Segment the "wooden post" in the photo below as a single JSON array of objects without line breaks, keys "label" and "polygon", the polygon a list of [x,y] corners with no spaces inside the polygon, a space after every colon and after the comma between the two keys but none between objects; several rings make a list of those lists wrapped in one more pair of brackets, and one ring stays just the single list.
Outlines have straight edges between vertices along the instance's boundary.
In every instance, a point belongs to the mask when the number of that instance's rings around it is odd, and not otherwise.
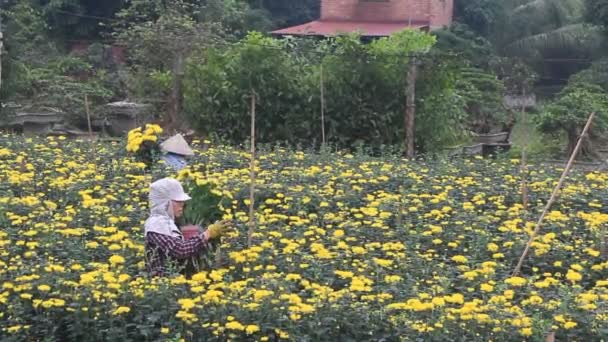
[{"label": "wooden post", "polygon": [[173,86],[171,96],[171,101],[169,111],[169,127],[175,129],[179,127],[179,117],[181,112],[182,106],[183,96],[182,87],[184,72],[184,58],[182,52],[178,52],[178,53],[174,62],[173,71]]},{"label": "wooden post", "polygon": [[570,170],[586,136],[592,121],[596,113],[591,113],[574,149],[564,170],[556,186],[553,191],[549,200],[545,206],[541,215],[537,222],[534,230],[531,235],[521,256],[512,274],[517,276],[520,272],[524,261],[534,240],[540,231],[543,221],[550,208],[556,199],[566,177]]},{"label": "wooden post", "polygon": [[320,71],[320,90],[321,112],[321,126],[322,142],[322,146],[325,146],[326,142],[325,131],[325,120],[324,115],[325,107],[324,86],[323,64],[321,62]]},{"label": "wooden post", "polygon": [[415,113],[416,109],[415,100],[415,90],[417,74],[417,62],[415,56],[410,56],[408,72],[406,78],[406,109],[404,117],[405,145],[406,157],[412,159],[415,155]]},{"label": "wooden post", "polygon": [[250,178],[249,211],[249,216],[248,243],[248,247],[252,246],[253,233],[256,225],[255,220],[254,202],[255,198],[254,196],[256,176],[255,171],[255,159],[256,161],[255,152],[255,126],[256,104],[256,95],[254,90],[252,90],[251,95],[251,138],[250,145],[251,143]]}]

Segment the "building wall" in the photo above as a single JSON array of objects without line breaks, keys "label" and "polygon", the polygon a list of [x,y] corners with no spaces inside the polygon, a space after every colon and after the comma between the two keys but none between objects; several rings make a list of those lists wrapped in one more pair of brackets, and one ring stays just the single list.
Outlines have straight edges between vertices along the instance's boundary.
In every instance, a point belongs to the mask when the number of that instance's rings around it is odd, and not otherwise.
[{"label": "building wall", "polygon": [[452,24],[453,12],[453,7],[454,0],[430,0],[430,24],[431,28],[438,28]]},{"label": "building wall", "polygon": [[389,0],[385,1],[379,0],[322,0],[321,9],[321,20],[344,20],[369,21],[430,22],[432,27],[440,27],[451,23],[453,7],[453,0]]}]

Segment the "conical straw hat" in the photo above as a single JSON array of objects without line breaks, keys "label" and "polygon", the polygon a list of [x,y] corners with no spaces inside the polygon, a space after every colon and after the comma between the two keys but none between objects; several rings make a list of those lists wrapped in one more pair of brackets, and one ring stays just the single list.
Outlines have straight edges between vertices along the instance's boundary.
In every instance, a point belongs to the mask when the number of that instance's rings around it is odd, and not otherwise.
[{"label": "conical straw hat", "polygon": [[185,140],[181,134],[177,134],[163,142],[160,146],[163,151],[177,154],[186,156],[190,156],[195,155],[193,151]]}]

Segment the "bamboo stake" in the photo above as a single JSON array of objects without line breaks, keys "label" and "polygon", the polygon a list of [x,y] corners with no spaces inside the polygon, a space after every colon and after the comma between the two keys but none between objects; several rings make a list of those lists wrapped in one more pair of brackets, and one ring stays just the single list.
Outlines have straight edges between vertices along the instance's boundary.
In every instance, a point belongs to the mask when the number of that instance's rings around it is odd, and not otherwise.
[{"label": "bamboo stake", "polygon": [[3,34],[1,30],[2,30],[1,19],[0,20],[0,88],[1,90],[2,78],[2,62],[3,44]]},{"label": "bamboo stake", "polygon": [[96,167],[97,163],[97,156],[95,142],[93,138],[93,135],[91,122],[90,109],[88,100],[88,96],[89,95],[85,94],[84,98],[86,114],[87,118],[89,137],[92,148],[93,154],[93,161]]},{"label": "bamboo stake", "polygon": [[92,129],[91,121],[90,116],[90,112],[88,100],[88,96],[86,93],[84,96],[85,107],[87,119],[89,136],[91,141],[93,140]]},{"label": "bamboo stake", "polygon": [[407,82],[406,89],[406,106],[404,118],[404,129],[405,137],[404,146],[406,153],[406,158],[411,159],[415,158],[415,115],[416,109],[415,98],[416,90],[417,68],[417,63],[416,56],[411,56],[409,61],[407,74],[406,77]]},{"label": "bamboo stake", "polygon": [[256,100],[255,91],[252,89],[251,98],[251,149],[250,172],[250,179],[249,210],[249,217],[248,242],[248,247],[252,246],[253,233],[256,223],[255,224],[254,202],[255,182],[256,178],[255,171],[255,124],[256,104]]},{"label": "bamboo stake", "polygon": [[222,261],[222,255],[221,244],[218,244],[217,248],[216,246],[215,257],[215,267],[219,269],[220,267],[221,269]]},{"label": "bamboo stake", "polygon": [[[528,199],[527,176],[528,169],[527,164],[527,152],[529,136],[527,117],[527,113],[525,107],[525,105],[522,100],[522,106],[521,110],[522,118],[522,122],[524,129],[524,146],[522,147],[521,162],[520,166],[521,182],[522,202],[523,210],[527,212],[528,206]],[[522,93],[524,100],[526,95],[525,88]]]},{"label": "bamboo stake", "polygon": [[534,230],[531,235],[521,256],[513,272],[513,275],[518,275],[525,259],[533,242],[540,230],[544,219],[548,212],[548,211],[556,199],[566,177],[569,172],[582,145],[582,142],[586,136],[592,121],[596,113],[591,113],[583,130],[580,136],[576,146],[570,157],[568,162],[556,186],[553,191],[549,200],[545,206],[541,215],[537,222]]},{"label": "bamboo stake", "polygon": [[608,261],[608,232],[605,225],[600,232],[600,233],[601,255],[604,260]]},{"label": "bamboo stake", "polygon": [[322,146],[325,146],[326,142],[325,131],[325,120],[324,115],[325,107],[324,86],[323,68],[323,64],[321,62],[320,71],[320,94],[321,100],[320,98],[321,104],[321,124],[322,142]]}]

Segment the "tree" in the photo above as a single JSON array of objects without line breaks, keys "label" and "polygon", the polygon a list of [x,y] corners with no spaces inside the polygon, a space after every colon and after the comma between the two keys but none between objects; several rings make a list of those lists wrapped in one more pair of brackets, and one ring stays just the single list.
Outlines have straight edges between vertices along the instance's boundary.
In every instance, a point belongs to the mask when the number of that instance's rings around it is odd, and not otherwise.
[{"label": "tree", "polygon": [[592,24],[606,28],[608,27],[608,0],[586,0],[586,10],[585,17],[586,21]]},{"label": "tree", "polygon": [[200,13],[200,8],[185,1],[177,0],[167,2],[158,0],[153,1],[133,0],[129,6],[117,14],[122,21],[115,25],[115,35],[119,41],[128,47],[130,54],[130,62],[135,75],[157,81],[168,73],[172,79],[171,86],[165,89],[168,104],[166,122],[167,126],[174,127],[180,125],[180,115],[182,107],[182,82],[185,61],[193,51],[200,49],[209,44],[217,38],[221,27],[214,23],[203,23],[196,20]]},{"label": "tree", "polygon": [[574,75],[570,78],[570,82],[583,83],[587,83],[596,85],[601,87],[604,91],[608,91],[608,58],[604,58],[594,62],[589,68],[585,69]]},{"label": "tree", "polygon": [[100,70],[93,70],[90,64],[79,58],[62,54],[53,41],[49,38],[50,30],[44,19],[43,12],[27,2],[16,2],[6,13],[6,39],[8,55],[7,63],[10,67],[6,73],[5,84],[0,95],[3,100],[9,99],[18,102],[25,107],[52,107],[60,109],[67,113],[74,114],[83,113],[85,94],[90,97],[92,105],[103,102],[112,96],[112,92],[104,82],[105,74]]},{"label": "tree", "polygon": [[455,1],[455,16],[458,21],[467,25],[479,35],[487,37],[493,34],[495,30],[499,29],[502,23],[504,23],[506,15],[506,6],[505,1],[487,0],[472,0],[464,1]]},{"label": "tree", "polygon": [[242,143],[249,135],[249,101],[253,92],[257,98],[258,110],[256,141],[263,142],[289,141],[293,143],[305,142],[314,129],[307,117],[308,112],[304,105],[306,98],[301,84],[303,75],[302,68],[306,68],[306,63],[296,63],[286,48],[288,41],[264,37],[261,33],[251,32],[239,43],[226,47],[213,47],[200,52],[188,62],[185,83],[185,109],[195,128],[205,134],[218,136],[236,143]]},{"label": "tree", "polygon": [[[593,112],[597,113],[592,128],[593,134],[597,134],[605,131],[608,126],[608,97],[602,88],[596,85],[586,83],[572,82],[558,94],[558,98],[547,106],[536,119],[540,130],[550,134],[556,134],[561,131],[566,133],[568,142],[567,151],[570,154],[574,149],[580,134],[586,122],[588,117]],[[589,138],[583,148],[583,155],[589,156],[594,154]]]},{"label": "tree", "polygon": [[488,69],[494,59],[498,57],[494,47],[490,41],[477,33],[465,24],[457,22],[447,28],[434,31],[433,33],[437,38],[437,42],[432,48],[439,53],[448,53],[458,55],[464,60],[470,62],[473,67]]},{"label": "tree", "polygon": [[268,12],[271,19],[273,27],[283,27],[301,24],[320,18],[320,5],[321,1],[317,0],[284,1],[284,0],[249,0],[252,7],[262,9]]},{"label": "tree", "polygon": [[502,47],[501,51],[504,55],[525,58],[529,64],[533,65],[544,83],[561,83],[571,75],[588,66],[577,60],[592,59],[603,53],[605,40],[600,28],[584,24],[585,0],[535,0],[517,1],[513,0],[508,2],[507,22],[503,26],[503,30],[498,31],[492,39],[496,46]]},{"label": "tree", "polygon": [[94,0],[32,0],[31,2],[36,4],[43,14],[46,22],[49,26],[51,36],[58,37],[60,42],[64,41],[82,39],[100,39],[102,34],[108,34],[109,21],[113,19],[115,15],[127,2],[127,0],[106,0],[102,1]]},{"label": "tree", "polygon": [[[357,34],[340,36],[321,41],[305,38],[275,40],[253,32],[239,43],[225,48],[218,46],[198,52],[188,61],[185,82],[185,109],[197,129],[207,134],[216,134],[233,142],[242,143],[249,135],[248,109],[251,91],[255,90],[258,102],[257,137],[262,142],[286,141],[292,144],[315,145],[320,141],[319,89],[322,64],[325,83],[326,127],[328,141],[336,146],[351,148],[360,145],[374,148],[383,145],[396,145],[403,141],[403,114],[405,110],[405,80],[410,54],[427,50],[434,41],[433,37],[424,32],[409,30],[365,45]],[[419,86],[421,96],[417,96],[416,145],[420,152],[439,149],[463,134],[464,101],[456,92],[457,70],[444,60],[422,56]]]},{"label": "tree", "polygon": [[476,133],[490,133],[495,126],[500,125],[504,126],[508,125],[503,105],[504,89],[504,84],[495,75],[476,68],[466,67],[460,69],[461,77],[458,81],[458,91],[463,97],[466,103],[466,109],[469,115],[470,125]]},{"label": "tree", "polygon": [[252,26],[265,26],[264,18],[255,15],[246,2],[238,0],[213,0],[199,1],[177,0],[134,0],[116,15],[121,21],[115,24],[115,37],[128,48],[130,54],[131,80],[132,92],[144,101],[151,100],[149,95],[167,99],[166,106],[158,105],[159,109],[167,112],[166,124],[171,127],[180,127],[183,97],[182,83],[185,65],[190,56],[216,43],[225,44],[227,39],[245,32]]}]

